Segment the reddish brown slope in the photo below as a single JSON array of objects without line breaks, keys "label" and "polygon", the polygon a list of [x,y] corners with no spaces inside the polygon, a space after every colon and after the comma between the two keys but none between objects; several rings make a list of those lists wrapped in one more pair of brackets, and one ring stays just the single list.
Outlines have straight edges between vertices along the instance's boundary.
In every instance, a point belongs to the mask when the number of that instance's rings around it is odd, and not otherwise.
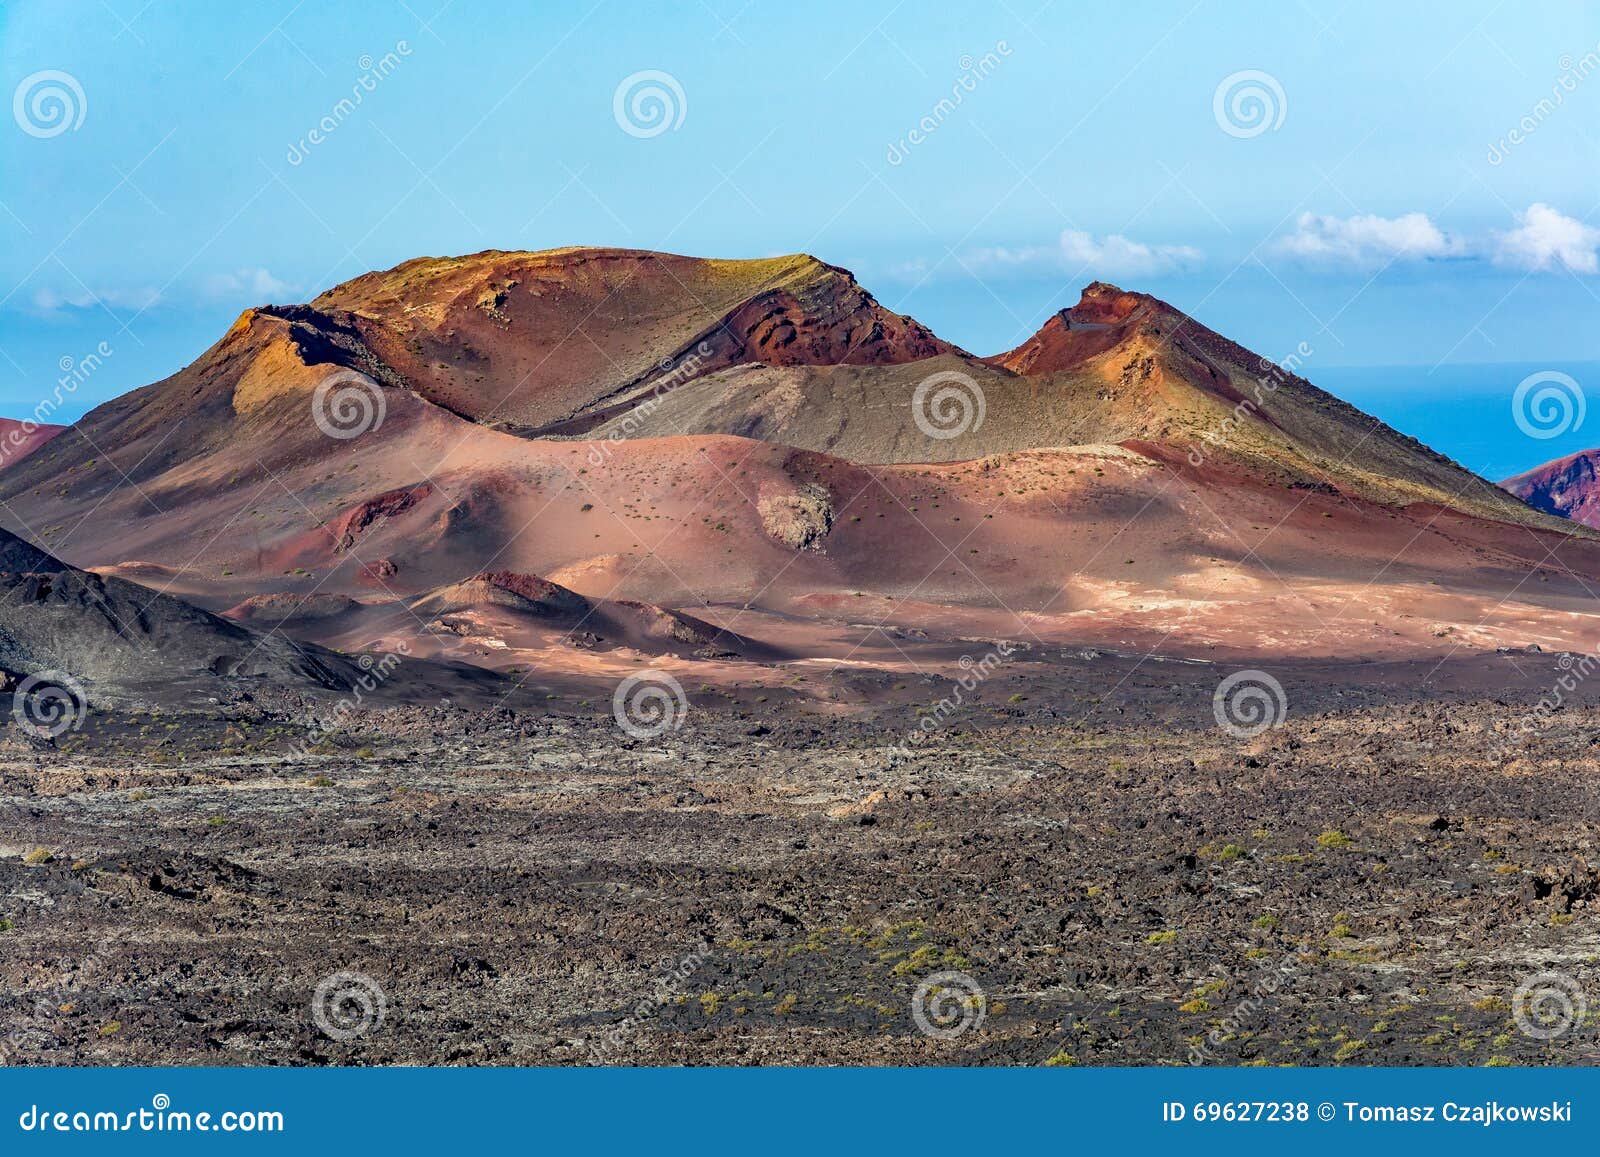
[{"label": "reddish brown slope", "polygon": [[[504,255],[415,264],[342,287],[313,305],[248,310],[216,345],[179,374],[102,407],[0,476],[0,502],[73,563],[116,568],[220,610],[243,603],[320,640],[359,647],[436,635],[423,598],[486,574],[540,575],[592,602],[630,600],[683,611],[750,640],[781,632],[786,650],[846,657],[876,622],[933,637],[1006,637],[1347,654],[1574,639],[1587,630],[1587,576],[1600,573],[1600,555],[1552,534],[1569,529],[1485,484],[1289,374],[1246,413],[1233,401],[1255,385],[1252,355],[1152,298],[1095,285],[1056,328],[1112,337],[1042,335],[1027,374],[969,359],[878,307],[838,271],[802,258],[762,266],[637,259],[633,278],[609,280],[634,259],[607,254],[518,255],[539,293],[465,299]],[[570,348],[546,324],[575,318],[669,269],[687,276],[733,278],[722,359],[768,359],[688,379],[657,399],[656,418],[705,390],[742,391],[743,410],[706,407],[704,428],[597,428],[589,441],[524,438],[462,416],[515,368],[556,359],[572,377],[538,376],[548,414],[583,397],[589,413],[633,404],[626,378],[587,342]],[[933,372],[966,374],[989,395],[986,422],[955,438],[933,439],[910,414],[916,387]],[[699,337],[696,312],[637,300],[638,317],[606,322],[615,355],[651,370],[648,353]],[[312,418],[316,396],[331,372],[364,372],[385,417],[351,439],[329,437]],[[473,661],[524,664],[509,640],[538,635],[557,648],[569,631],[514,627],[495,604]],[[1197,466],[1188,451],[1213,428],[1229,437]],[[1549,582],[1524,581],[1559,546]],[[860,364],[786,364],[838,356]]]},{"label": "reddish brown slope", "polygon": [[633,250],[565,249],[536,253],[487,252],[460,258],[421,259],[352,280],[316,298],[311,307],[357,330],[368,347],[425,399],[480,422],[502,422],[528,432],[573,419],[632,387],[671,377],[675,383],[714,369],[747,362],[770,364],[896,364],[953,349],[914,321],[883,308],[846,271],[804,255],[745,261],[712,260]]},{"label": "reddish brown slope", "polygon": [[1590,449],[1551,461],[1501,482],[1503,488],[1536,509],[1592,527],[1600,528],[1600,449]]},{"label": "reddish brown slope", "polygon": [[1148,296],[1124,292],[1106,283],[1094,282],[1085,288],[1078,305],[1057,311],[1029,340],[1014,349],[984,360],[1021,374],[1034,375],[1063,372],[1081,367],[1091,358],[1105,353],[1129,338],[1129,320],[1142,310],[1148,313],[1163,304]]},{"label": "reddish brown slope", "polygon": [[19,462],[63,432],[68,427],[0,417],[0,469]]},{"label": "reddish brown slope", "polygon": [[1078,305],[1054,315],[1031,340],[991,361],[1028,377],[1041,390],[1076,399],[1098,441],[1156,443],[1180,449],[1190,460],[1243,468],[1269,483],[1294,486],[1321,486],[1391,505],[1432,503],[1489,518],[1555,530],[1549,520],[1439,453],[1313,385],[1310,381],[1225,337],[1161,300],[1096,281],[1086,288]]}]

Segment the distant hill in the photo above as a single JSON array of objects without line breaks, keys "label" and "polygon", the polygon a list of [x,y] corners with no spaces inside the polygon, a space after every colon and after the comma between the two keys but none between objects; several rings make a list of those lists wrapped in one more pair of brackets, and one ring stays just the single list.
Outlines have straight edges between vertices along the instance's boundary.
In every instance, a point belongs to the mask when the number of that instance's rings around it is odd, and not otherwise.
[{"label": "distant hill", "polygon": [[1559,458],[1500,482],[1503,488],[1535,509],[1591,527],[1600,527],[1600,450],[1590,449]]}]

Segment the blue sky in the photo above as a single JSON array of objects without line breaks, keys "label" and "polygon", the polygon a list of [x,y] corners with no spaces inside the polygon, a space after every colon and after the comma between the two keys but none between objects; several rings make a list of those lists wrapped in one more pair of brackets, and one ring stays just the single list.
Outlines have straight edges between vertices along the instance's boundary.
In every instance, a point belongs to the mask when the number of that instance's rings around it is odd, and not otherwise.
[{"label": "blue sky", "polygon": [[[1427,392],[1440,364],[1568,365],[1600,360],[1600,70],[1600,7],[1571,0],[1540,4],[1224,3],[922,5],[861,2],[776,6],[721,0],[666,6],[606,0],[540,6],[263,0],[255,4],[7,1],[0,9],[0,77],[14,104],[0,138],[0,412],[22,414],[56,381],[59,365],[106,344],[113,352],[67,402],[66,415],[179,369],[252,303],[306,299],[346,277],[419,255],[598,243],[730,257],[806,251],[852,269],[881,299],[980,354],[1010,347],[1096,277],[1155,292],[1269,357],[1309,345],[1303,368],[1406,364],[1393,388]],[[665,72],[669,122],[630,121],[625,77]],[[1265,121],[1227,101],[1242,86],[1266,97]],[[31,98],[55,86],[64,106]]]}]

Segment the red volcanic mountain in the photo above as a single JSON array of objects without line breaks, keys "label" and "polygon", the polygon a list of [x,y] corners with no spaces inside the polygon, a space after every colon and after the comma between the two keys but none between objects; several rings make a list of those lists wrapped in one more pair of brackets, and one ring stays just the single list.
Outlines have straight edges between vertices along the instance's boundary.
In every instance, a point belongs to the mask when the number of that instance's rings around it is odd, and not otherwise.
[{"label": "red volcanic mountain", "polygon": [[[759,362],[705,371],[665,393],[643,390],[588,432],[595,437],[729,434],[776,442],[869,463],[954,462],[1030,449],[1109,444],[1147,447],[1159,458],[1181,458],[1286,487],[1317,488],[1396,506],[1433,503],[1493,519],[1548,527],[1552,524],[1453,462],[1233,342],[1156,298],[1097,282],[1086,287],[1079,303],[1052,316],[1035,336],[1012,351],[980,361],[958,351],[891,365],[767,365]],[[923,395],[918,389],[934,375],[944,375]]]},{"label": "red volcanic mountain", "polygon": [[0,469],[20,461],[64,431],[68,427],[0,417]]},{"label": "red volcanic mountain", "polygon": [[806,256],[722,262],[635,251],[574,249],[418,260],[337,286],[308,305],[252,308],[188,368],[104,405],[0,475],[0,503],[62,557],[312,640],[347,648],[409,646],[490,666],[621,669],[647,655],[755,677],[782,654],[903,665],[910,639],[1019,638],[1042,644],[1347,655],[1444,651],[1524,642],[1533,622],[1551,647],[1583,636],[1582,583],[1600,571],[1600,550],[1586,530],[1544,514],[1154,298],[1096,282],[1021,347],[991,359],[977,359],[880,304],[845,271]]},{"label": "red volcanic mountain", "polygon": [[884,309],[845,271],[803,255],[751,261],[718,261],[639,251],[570,248],[539,253],[488,252],[456,259],[420,259],[346,283],[283,315],[310,331],[349,336],[424,399],[482,424],[500,423],[531,432],[596,414],[614,399],[688,367],[693,374],[755,361],[767,365],[883,365],[911,361],[954,350],[914,321]]},{"label": "red volcanic mountain", "polygon": [[1072,370],[1109,351],[1126,338],[1128,327],[1141,312],[1148,313],[1155,300],[1096,281],[1085,288],[1081,302],[1076,307],[1063,309],[1048,319],[1038,332],[1015,349],[986,360],[1020,374],[1039,375]]},{"label": "red volcanic mountain", "polygon": [[1536,509],[1592,527],[1600,527],[1600,450],[1590,449],[1554,460],[1501,482],[1503,488]]}]

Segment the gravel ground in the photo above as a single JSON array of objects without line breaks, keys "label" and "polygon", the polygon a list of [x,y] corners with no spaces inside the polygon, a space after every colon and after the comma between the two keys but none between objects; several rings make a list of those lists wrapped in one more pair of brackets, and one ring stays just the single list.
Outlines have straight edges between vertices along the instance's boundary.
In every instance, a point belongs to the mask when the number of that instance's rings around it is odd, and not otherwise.
[{"label": "gravel ground", "polygon": [[904,741],[924,684],[902,685],[865,716],[733,699],[690,712],[679,729],[639,741],[578,699],[508,708],[401,707],[364,711],[311,754],[290,750],[303,725],[283,709],[235,703],[197,714],[105,713],[52,748],[12,735],[0,745],[0,1017],[10,1064],[1575,1064],[1600,1057],[1600,927],[1594,909],[1600,886],[1600,711],[1580,699],[1506,743],[1492,738],[1523,721],[1558,660],[1545,655],[1517,665],[1520,691],[1485,695],[1481,683],[1510,678],[1493,660],[1430,686],[1365,672],[1287,671],[1289,717],[1252,739],[1226,734],[1210,717],[1217,669],[1071,666],[1008,670],[917,744]]}]

